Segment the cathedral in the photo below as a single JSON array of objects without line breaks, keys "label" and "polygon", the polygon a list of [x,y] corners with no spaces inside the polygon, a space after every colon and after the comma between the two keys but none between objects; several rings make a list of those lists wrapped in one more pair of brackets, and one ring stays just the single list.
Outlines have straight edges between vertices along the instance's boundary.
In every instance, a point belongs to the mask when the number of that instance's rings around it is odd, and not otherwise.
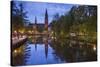
[{"label": "cathedral", "polygon": [[33,27],[33,31],[36,32],[40,32],[40,28],[42,31],[43,32],[48,32],[48,15],[47,8],[45,12],[44,24],[42,23],[43,24],[38,23],[40,24],[37,23],[37,18],[35,16],[35,23],[30,25],[34,26]]}]

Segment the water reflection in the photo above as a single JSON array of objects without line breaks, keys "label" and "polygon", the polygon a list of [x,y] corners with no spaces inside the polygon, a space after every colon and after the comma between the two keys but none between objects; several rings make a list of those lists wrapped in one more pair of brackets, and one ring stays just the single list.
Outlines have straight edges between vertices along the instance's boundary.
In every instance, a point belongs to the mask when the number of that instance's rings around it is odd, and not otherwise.
[{"label": "water reflection", "polygon": [[11,64],[14,66],[17,66],[15,65],[19,66],[20,64],[20,66],[23,65],[24,65],[23,60],[24,60],[23,55],[24,57],[24,48],[23,50],[24,46],[22,46],[18,48],[13,51],[12,52],[12,57],[11,62],[12,60]]},{"label": "water reflection", "polygon": [[59,57],[57,60],[55,56],[57,55],[54,56],[54,51],[50,45],[50,41],[49,38],[44,36],[45,37],[30,37],[29,40],[28,39],[25,49],[26,47],[25,52],[25,60],[24,64],[26,65],[39,64],[46,64],[59,63],[63,62],[65,61],[61,61]]},{"label": "water reflection", "polygon": [[[65,39],[60,40],[62,39],[59,40],[61,41],[52,42],[51,46],[53,46],[51,47],[55,50],[55,54],[61,58],[61,59],[66,61],[67,62],[77,62],[90,61],[96,61],[97,60],[97,56],[96,52],[97,54],[96,49],[94,52],[94,49],[93,44],[85,42],[79,41],[79,40]],[[95,44],[94,44],[95,46],[97,45]]]},{"label": "water reflection", "polygon": [[14,59],[15,62],[19,59],[17,58],[21,58],[20,57],[24,59],[20,59],[18,60],[21,62],[23,63],[16,63],[17,64],[13,63],[16,65],[27,65],[42,64],[47,64],[62,63],[76,62],[91,61],[96,61],[97,59],[97,55],[96,44],[93,44],[77,40],[71,39],[61,39],[55,40],[48,38],[50,37],[37,36],[39,37],[34,36],[30,36],[28,40],[23,46],[22,48],[22,45],[19,49],[21,50],[20,54],[17,53],[19,51],[14,50],[16,51],[13,51],[19,55],[13,54],[16,55],[17,59]]}]

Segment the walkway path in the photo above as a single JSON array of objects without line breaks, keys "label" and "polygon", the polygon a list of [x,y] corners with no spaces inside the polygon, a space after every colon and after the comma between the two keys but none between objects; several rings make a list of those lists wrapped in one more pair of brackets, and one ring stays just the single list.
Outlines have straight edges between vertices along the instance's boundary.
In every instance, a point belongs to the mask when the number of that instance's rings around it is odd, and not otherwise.
[{"label": "walkway path", "polygon": [[17,48],[22,45],[23,42],[24,44],[25,40],[26,42],[27,36],[22,36],[24,37],[16,38],[18,37],[13,37],[12,40],[12,50],[16,48]]}]

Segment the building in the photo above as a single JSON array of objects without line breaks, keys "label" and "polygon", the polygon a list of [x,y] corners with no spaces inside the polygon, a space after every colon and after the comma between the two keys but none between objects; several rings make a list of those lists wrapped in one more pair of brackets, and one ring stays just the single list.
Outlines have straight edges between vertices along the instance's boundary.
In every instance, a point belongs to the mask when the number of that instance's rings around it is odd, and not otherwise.
[{"label": "building", "polygon": [[44,21],[44,23],[39,23],[37,22],[37,18],[35,16],[35,22],[33,23],[29,23],[28,27],[29,27],[32,32],[33,30],[33,33],[37,33],[36,32],[40,33],[44,32],[48,32],[48,28],[49,30],[48,25],[49,27],[48,22],[48,14],[47,9],[46,9]]}]

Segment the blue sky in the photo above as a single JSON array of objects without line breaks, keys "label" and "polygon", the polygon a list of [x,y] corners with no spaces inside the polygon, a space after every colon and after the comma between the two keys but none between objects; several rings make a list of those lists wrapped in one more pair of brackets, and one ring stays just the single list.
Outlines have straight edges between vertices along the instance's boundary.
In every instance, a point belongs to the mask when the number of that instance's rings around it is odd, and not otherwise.
[{"label": "blue sky", "polygon": [[25,11],[29,12],[27,13],[28,19],[31,23],[34,23],[35,17],[36,15],[37,19],[37,23],[44,23],[45,14],[46,8],[48,12],[48,16],[49,24],[51,22],[54,17],[54,16],[57,12],[60,16],[63,15],[70,10],[73,5],[69,4],[53,3],[39,2],[23,1],[18,1],[16,2],[17,4],[22,3],[24,6]]}]

